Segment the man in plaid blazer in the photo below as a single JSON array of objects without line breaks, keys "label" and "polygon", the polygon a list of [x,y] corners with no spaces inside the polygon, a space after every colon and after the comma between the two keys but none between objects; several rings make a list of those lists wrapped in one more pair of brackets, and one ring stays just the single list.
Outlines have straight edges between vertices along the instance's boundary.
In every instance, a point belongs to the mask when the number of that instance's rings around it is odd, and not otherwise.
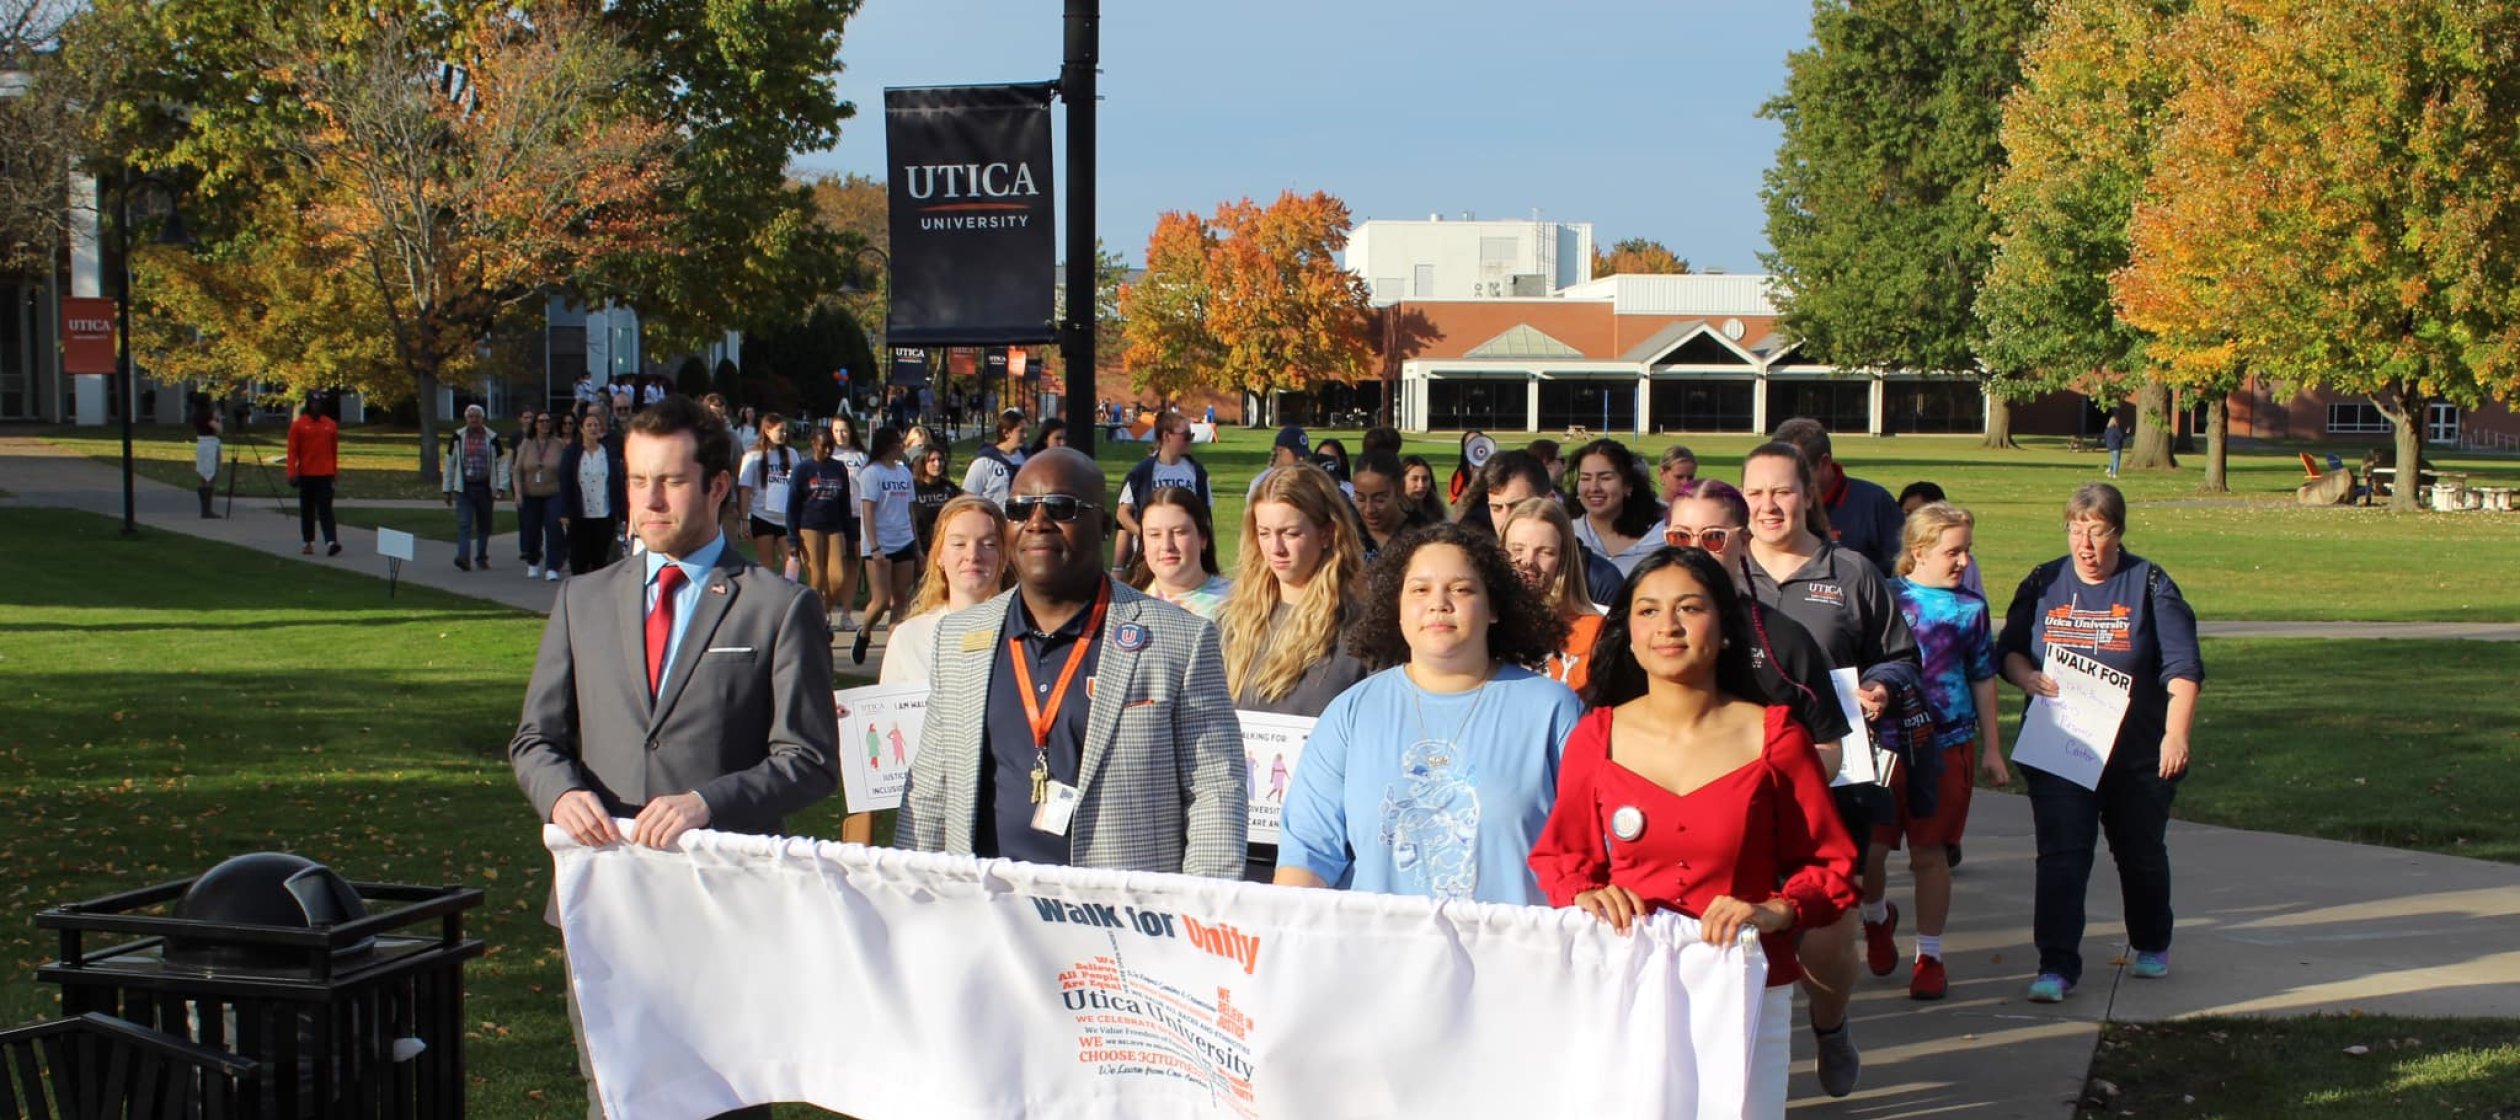
[{"label": "man in plaid blazer", "polygon": [[941,620],[935,640],[931,696],[897,831],[903,847],[1042,863],[1240,878],[1245,865],[1248,784],[1241,736],[1224,675],[1219,637],[1210,622],[1112,580],[1101,567],[1110,521],[1104,508],[1105,479],[1091,458],[1056,448],[1026,462],[1011,486],[1006,552],[1018,575],[1018,587]]}]

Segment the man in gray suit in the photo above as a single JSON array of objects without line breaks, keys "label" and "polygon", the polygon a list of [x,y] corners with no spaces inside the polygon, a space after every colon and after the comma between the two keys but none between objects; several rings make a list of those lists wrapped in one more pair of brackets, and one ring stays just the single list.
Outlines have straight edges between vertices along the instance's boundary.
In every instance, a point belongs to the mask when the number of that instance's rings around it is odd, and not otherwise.
[{"label": "man in gray suit", "polygon": [[931,698],[898,825],[902,847],[1044,863],[1238,878],[1243,872],[1247,829],[1246,763],[1214,627],[1204,619],[1109,579],[1102,565],[1109,522],[1103,506],[1105,478],[1092,460],[1073,450],[1052,449],[1026,462],[1011,485],[1006,549],[1018,576],[1018,587],[942,620],[935,640]]},{"label": "man in gray suit", "polygon": [[[783,818],[828,796],[835,789],[837,731],[829,634],[823,611],[812,592],[759,568],[726,546],[717,515],[732,487],[732,447],[725,425],[687,398],[676,396],[637,413],[624,440],[629,525],[649,551],[563,583],[550,617],[509,754],[519,782],[538,815],[589,846],[621,842],[615,818],[632,818],[631,842],[666,850],[693,827],[764,835],[783,831]],[[590,1116],[602,1117],[590,1084]],[[769,1116],[767,1108],[729,1115]]]}]

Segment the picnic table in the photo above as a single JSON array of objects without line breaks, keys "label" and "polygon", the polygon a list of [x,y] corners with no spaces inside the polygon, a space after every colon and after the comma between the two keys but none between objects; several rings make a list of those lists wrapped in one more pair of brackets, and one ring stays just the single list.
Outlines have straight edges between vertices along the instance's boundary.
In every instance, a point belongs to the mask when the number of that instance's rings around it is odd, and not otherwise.
[{"label": "picnic table", "polygon": [[[2396,471],[2392,466],[2374,466],[2367,469],[2369,485],[2365,489],[2365,505],[2374,497],[2381,496],[2394,491]],[[2418,472],[2418,487],[2437,486],[2447,482],[2455,489],[2465,490],[2472,472],[2423,469]]]}]

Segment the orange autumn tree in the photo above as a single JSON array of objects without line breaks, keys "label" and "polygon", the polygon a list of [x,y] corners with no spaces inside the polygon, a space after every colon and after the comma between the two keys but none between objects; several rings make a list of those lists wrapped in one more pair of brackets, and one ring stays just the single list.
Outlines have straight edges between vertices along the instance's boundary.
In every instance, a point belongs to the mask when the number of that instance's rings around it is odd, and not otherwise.
[{"label": "orange autumn tree", "polygon": [[1664,275],[1687,274],[1692,271],[1690,264],[1658,241],[1644,238],[1626,238],[1613,243],[1606,252],[1598,247],[1593,252],[1593,276],[1597,278],[1615,275]]},{"label": "orange autumn tree", "polygon": [[2461,0],[2335,5],[2308,0],[2202,0],[2182,24],[2182,51],[2216,78],[2189,83],[2165,108],[2175,124],[2164,130],[2132,222],[2133,258],[2113,283],[2121,315],[2154,335],[2153,354],[2180,377],[2226,377],[2241,369],[2282,382],[2366,394],[2397,426],[2395,509],[2416,507],[2416,465],[2433,401],[2472,405],[2520,390],[2520,9]]},{"label": "orange autumn tree", "polygon": [[1124,340],[1123,364],[1135,392],[1152,392],[1165,399],[1218,385],[1217,372],[1223,366],[1222,351],[1208,325],[1208,309],[1212,296],[1207,264],[1218,243],[1214,232],[1195,214],[1168,211],[1160,215],[1148,242],[1144,274],[1121,288],[1119,306]]},{"label": "orange autumn tree", "polygon": [[1124,358],[1134,387],[1170,395],[1191,388],[1228,388],[1256,394],[1300,390],[1328,381],[1350,382],[1371,372],[1374,354],[1366,286],[1336,262],[1352,220],[1345,203],[1323,192],[1299,195],[1289,190],[1265,208],[1248,199],[1222,205],[1209,221],[1184,213],[1163,214],[1149,242],[1146,275],[1124,289],[1121,305],[1128,348]]},{"label": "orange autumn tree", "polygon": [[375,294],[397,363],[409,378],[420,415],[419,469],[430,480],[439,477],[435,449],[440,373],[467,362],[504,308],[533,298],[612,254],[660,246],[649,232],[658,201],[666,128],[622,109],[617,88],[637,74],[636,58],[595,21],[569,7],[525,13],[512,8],[484,9],[441,51],[393,17],[348,17],[360,47],[346,57],[282,69],[318,125],[287,144],[316,188],[300,219],[314,241],[338,254],[343,269]]}]

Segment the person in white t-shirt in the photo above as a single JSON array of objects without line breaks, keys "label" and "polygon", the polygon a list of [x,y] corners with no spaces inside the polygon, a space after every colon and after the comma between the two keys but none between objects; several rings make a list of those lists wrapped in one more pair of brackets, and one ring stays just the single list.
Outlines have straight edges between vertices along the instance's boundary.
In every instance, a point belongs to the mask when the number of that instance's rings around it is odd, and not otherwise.
[{"label": "person in white t-shirt", "polygon": [[999,415],[993,444],[981,447],[968,467],[963,486],[967,493],[986,498],[1003,507],[1010,495],[1013,476],[1026,458],[1023,449],[1026,421],[1022,411],[1010,409]]},{"label": "person in white t-shirt", "polygon": [[903,433],[886,426],[875,431],[870,462],[858,473],[861,516],[860,546],[869,585],[869,604],[852,648],[853,663],[864,664],[877,620],[907,604],[917,578],[918,558],[913,512],[915,483],[912,471],[902,462]]},{"label": "person in white t-shirt", "polygon": [[786,571],[786,513],[789,495],[789,473],[801,458],[787,443],[787,421],[779,413],[765,415],[754,447],[742,458],[737,477],[741,504],[748,512],[748,531],[754,541],[757,562],[774,572]]}]

